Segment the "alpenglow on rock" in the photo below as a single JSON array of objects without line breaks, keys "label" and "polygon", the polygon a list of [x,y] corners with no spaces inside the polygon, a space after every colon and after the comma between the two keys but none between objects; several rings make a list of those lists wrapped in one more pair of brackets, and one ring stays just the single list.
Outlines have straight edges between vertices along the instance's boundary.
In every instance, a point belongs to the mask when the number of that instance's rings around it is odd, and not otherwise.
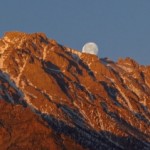
[{"label": "alpenglow on rock", "polygon": [[[141,65],[130,58],[122,59],[116,62],[106,58],[100,58],[95,55],[95,47],[92,55],[77,51],[59,44],[55,40],[49,39],[42,33],[29,34],[17,32],[10,32],[0,39],[0,150],[24,150],[28,149],[35,150],[37,149],[42,150],[108,150],[150,150],[150,67]],[[84,49],[86,53],[91,45]]]},{"label": "alpenglow on rock", "polygon": [[83,53],[87,53],[97,55],[98,53],[98,47],[96,43],[92,42],[89,42],[87,43],[83,46],[82,51]]}]

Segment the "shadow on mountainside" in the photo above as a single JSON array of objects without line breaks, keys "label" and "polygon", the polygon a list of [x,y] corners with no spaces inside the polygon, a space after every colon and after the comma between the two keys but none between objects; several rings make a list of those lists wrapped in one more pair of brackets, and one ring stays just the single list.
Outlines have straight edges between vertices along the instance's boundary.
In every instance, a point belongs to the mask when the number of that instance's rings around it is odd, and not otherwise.
[{"label": "shadow on mountainside", "polygon": [[[67,115],[73,120],[74,126],[70,126],[64,122],[53,117],[52,115],[42,114],[40,112],[36,112],[42,116],[42,117],[56,133],[62,134],[62,133],[70,137],[85,148],[87,148],[91,150],[103,150],[107,149],[114,150],[122,150],[120,149],[129,150],[135,150],[146,149],[150,148],[150,143],[144,140],[142,141],[135,137],[129,134],[129,136],[125,137],[120,137],[111,133],[112,132],[105,131],[101,131],[99,132],[86,126],[85,127],[85,122],[81,121],[81,119],[82,117],[78,114],[79,119],[75,118],[78,116],[72,116],[74,113],[72,112],[73,110],[69,113],[67,111]],[[68,106],[60,106],[65,108]],[[128,129],[129,128],[126,128],[126,132]],[[80,120],[81,122],[79,123]]]},{"label": "shadow on mountainside", "polygon": [[[79,111],[72,108],[66,105],[58,104],[56,104],[58,109],[59,109],[69,118],[67,123],[54,117],[54,116],[49,114],[45,114],[37,110],[33,107],[33,113],[34,113],[40,116],[43,120],[47,122],[50,128],[51,131],[51,129],[57,134],[61,134],[65,135],[69,137],[86,149],[86,148],[92,150],[103,150],[107,149],[114,150],[112,149],[119,150],[123,149],[128,150],[138,150],[143,149],[147,150],[150,149],[150,143],[146,140],[150,137],[146,137],[147,135],[143,133],[138,129],[133,126],[128,122],[119,116],[120,115],[110,111],[109,110],[106,103],[102,101],[101,106],[106,115],[111,117],[119,126],[121,128],[129,135],[125,137],[123,137],[117,136],[110,132],[106,131],[97,131],[89,126],[87,124],[84,117],[81,114],[79,109]],[[24,96],[24,95],[15,84],[9,77],[7,74],[0,71],[0,84],[2,88],[1,89],[1,99],[3,99],[8,102],[14,104],[20,104],[24,106],[28,106],[27,102],[23,100]],[[66,85],[65,81],[58,81],[60,80],[59,76],[60,74],[58,73],[52,72],[56,70],[59,71],[58,67],[49,62],[44,64],[46,69],[50,67],[52,70],[51,71],[47,70],[57,81],[60,87],[64,84]],[[0,119],[0,127],[4,127],[4,124]],[[108,88],[107,85],[103,84],[105,88]],[[70,118],[71,122],[68,122]],[[115,90],[112,91],[115,93]],[[66,92],[64,88],[64,92]]]},{"label": "shadow on mountainside", "polygon": [[1,99],[4,99],[6,102],[16,104],[21,104],[26,107],[26,103],[24,99],[24,94],[17,86],[14,81],[11,80],[9,75],[0,70],[0,88],[1,86],[0,95]]},{"label": "shadow on mountainside", "polygon": [[123,108],[122,104],[117,101],[117,97],[119,92],[118,91],[116,88],[109,85],[105,82],[104,81],[100,81],[100,83],[104,88],[107,93],[115,105]]},{"label": "shadow on mountainside", "polygon": [[48,61],[49,62],[45,62],[44,60],[43,65],[43,67],[44,71],[51,75],[55,81],[56,81],[60,88],[69,99],[72,99],[68,91],[68,84],[64,79],[63,77],[62,79],[62,75],[63,75],[59,67],[52,63]]},{"label": "shadow on mountainside", "polygon": [[[124,106],[120,103],[119,102],[117,99],[117,95],[118,96],[120,92],[116,88],[109,85],[105,82],[104,81],[100,81],[100,84],[102,84],[105,90],[113,102],[116,106],[124,108]],[[150,121],[143,115],[142,114],[133,112],[135,116],[135,117],[144,122],[145,122],[145,123],[150,125]],[[135,101],[136,104],[137,102],[140,107],[141,108],[142,108],[145,113],[146,114],[148,115],[146,116],[150,116],[150,112],[149,112],[147,107],[140,103],[138,103],[140,102],[133,99],[131,100]],[[114,116],[116,116],[115,114]],[[108,112],[107,113],[108,115]]]}]

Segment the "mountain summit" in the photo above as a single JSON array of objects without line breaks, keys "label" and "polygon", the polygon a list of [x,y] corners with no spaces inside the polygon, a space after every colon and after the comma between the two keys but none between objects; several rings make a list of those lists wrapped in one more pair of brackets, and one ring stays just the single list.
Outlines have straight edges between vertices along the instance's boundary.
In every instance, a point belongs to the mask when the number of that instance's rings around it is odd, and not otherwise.
[{"label": "mountain summit", "polygon": [[76,50],[58,44],[55,40],[49,39],[42,33],[38,33],[30,34],[18,32],[8,32],[0,40],[0,129],[0,150],[8,149],[13,150],[20,149],[24,150],[28,149],[51,150],[81,150],[85,149],[92,150],[125,150],[136,150],[140,149],[145,150],[150,150],[150,66],[142,66],[130,58],[119,59],[117,63],[107,58],[99,58],[94,55],[80,52]]}]

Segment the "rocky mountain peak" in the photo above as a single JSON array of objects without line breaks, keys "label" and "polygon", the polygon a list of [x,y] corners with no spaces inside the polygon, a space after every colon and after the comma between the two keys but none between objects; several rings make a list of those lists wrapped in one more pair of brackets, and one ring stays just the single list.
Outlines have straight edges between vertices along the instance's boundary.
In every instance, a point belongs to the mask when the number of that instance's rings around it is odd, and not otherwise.
[{"label": "rocky mountain peak", "polygon": [[125,65],[133,68],[137,68],[139,65],[136,61],[128,57],[124,59],[120,58],[118,61],[118,64]]},{"label": "rocky mountain peak", "polygon": [[[36,132],[28,131],[32,140],[41,141],[45,132],[49,131],[51,136],[47,137],[46,141],[39,146],[44,149],[51,149],[49,142],[56,148],[61,149],[89,149],[93,150],[106,149],[149,149],[150,147],[150,91],[150,74],[149,67],[140,65],[131,58],[120,59],[117,63],[107,58],[100,58],[97,56],[81,52],[59,44],[54,39],[48,39],[44,33],[38,33],[30,34],[18,32],[8,32],[0,40],[0,96],[2,107],[8,110],[14,110],[12,116],[22,112],[23,116],[27,111],[27,120],[36,116],[31,123],[30,128],[38,126],[36,134],[40,137],[33,136]],[[0,134],[1,141],[0,145],[7,149],[15,144],[18,149],[25,148],[35,149],[35,144],[27,140],[25,144],[22,142],[27,135],[16,132],[16,135],[12,134],[14,130],[9,131],[7,125],[3,125],[6,120],[8,120],[8,116],[2,114],[0,118],[0,130],[3,131],[3,135]],[[14,123],[23,122],[23,118],[14,119]],[[9,144],[4,141],[2,137],[10,138]],[[10,122],[6,122],[12,128],[16,128]],[[16,136],[23,140],[15,140]],[[36,123],[40,117],[40,123]],[[28,126],[29,121],[26,121]]]}]

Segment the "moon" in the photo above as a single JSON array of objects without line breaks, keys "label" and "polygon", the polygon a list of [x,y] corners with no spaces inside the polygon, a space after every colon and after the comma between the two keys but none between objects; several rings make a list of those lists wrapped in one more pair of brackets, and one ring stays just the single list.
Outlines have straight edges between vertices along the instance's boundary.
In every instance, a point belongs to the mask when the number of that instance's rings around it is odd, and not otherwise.
[{"label": "moon", "polygon": [[98,47],[96,43],[92,42],[89,42],[87,43],[83,46],[82,51],[83,53],[87,53],[97,55],[98,53]]}]

